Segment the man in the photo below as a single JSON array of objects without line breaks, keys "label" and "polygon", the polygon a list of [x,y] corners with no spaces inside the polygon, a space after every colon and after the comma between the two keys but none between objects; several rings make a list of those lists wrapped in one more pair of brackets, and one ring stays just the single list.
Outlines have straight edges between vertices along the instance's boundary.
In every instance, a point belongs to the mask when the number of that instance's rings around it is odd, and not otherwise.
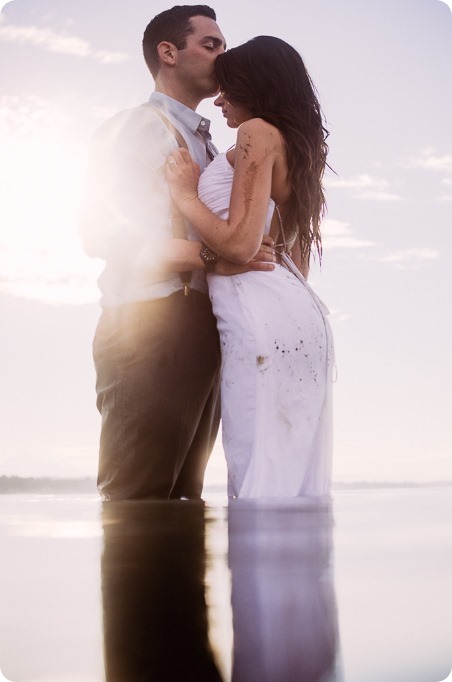
[{"label": "man", "polygon": [[[213,10],[203,5],[174,7],[156,16],[146,28],[143,39],[144,56],[155,82],[155,91],[146,105],[117,114],[99,129],[94,136],[87,194],[82,217],[82,233],[87,254],[105,259],[106,266],[99,280],[103,310],[94,339],[94,357],[97,375],[97,406],[102,415],[98,480],[99,490],[104,499],[173,498],[200,498],[204,473],[219,424],[218,386],[220,354],[216,325],[207,293],[205,271],[214,267],[221,275],[244,270],[225,261],[202,244],[188,225],[181,233],[181,221],[172,210],[164,170],[169,154],[180,145],[186,146],[203,170],[213,154],[208,130],[210,122],[194,112],[200,101],[219,92],[214,69],[215,59],[226,47]],[[248,269],[270,269],[272,265],[256,262],[249,265]]]}]

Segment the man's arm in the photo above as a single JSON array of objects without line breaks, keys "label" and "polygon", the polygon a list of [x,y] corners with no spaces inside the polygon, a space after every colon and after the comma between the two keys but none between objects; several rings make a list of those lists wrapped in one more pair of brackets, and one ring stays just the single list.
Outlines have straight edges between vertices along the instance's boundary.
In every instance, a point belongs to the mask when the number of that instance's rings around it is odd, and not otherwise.
[{"label": "man's arm", "polygon": [[138,108],[121,112],[101,126],[94,135],[91,145],[85,193],[80,218],[80,230],[85,250],[90,256],[108,260],[127,259],[151,270],[158,268],[159,251],[172,232],[170,216],[170,197],[163,171],[163,167],[167,156],[176,146],[175,140],[157,115],[147,108]]},{"label": "man's arm", "polygon": [[[205,265],[200,257],[201,243],[183,239],[167,238],[173,232],[170,220],[170,198],[163,169],[169,153],[173,151],[175,141],[159,117],[147,108],[140,108],[125,112],[121,112],[103,125],[94,135],[91,147],[90,160],[84,201],[80,218],[80,230],[85,250],[89,256],[126,263],[141,277],[205,269]],[[236,274],[250,270],[273,270],[274,256],[269,246],[265,244],[248,265],[234,264],[220,258],[215,267],[215,272],[222,274]]]},{"label": "man's arm", "polygon": [[[181,272],[206,269],[205,264],[200,257],[200,251],[202,246],[202,242],[183,240],[185,239],[173,239],[166,242],[164,248],[160,254],[160,269],[165,272]],[[214,274],[225,275],[230,275],[239,274],[250,271],[269,271],[273,270],[276,257],[272,247],[273,241],[268,235],[263,240],[261,247],[255,256],[248,264],[242,265],[229,261],[221,256],[215,264],[213,270]]]}]

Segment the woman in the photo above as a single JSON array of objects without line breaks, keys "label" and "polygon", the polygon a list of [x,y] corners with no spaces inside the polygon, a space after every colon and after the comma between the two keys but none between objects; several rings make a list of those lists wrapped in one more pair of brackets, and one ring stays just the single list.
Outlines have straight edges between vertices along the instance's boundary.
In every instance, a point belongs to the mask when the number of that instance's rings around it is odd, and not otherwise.
[{"label": "woman", "polygon": [[221,92],[214,104],[221,107],[229,127],[238,128],[236,147],[215,158],[198,181],[199,170],[185,150],[178,150],[168,161],[167,174],[174,202],[206,243],[202,259],[213,264],[218,254],[237,263],[248,263],[257,252],[264,235],[269,233],[282,255],[273,272],[249,272],[228,277],[217,275],[212,271],[208,276],[209,291],[219,330],[222,353],[222,405],[223,441],[228,467],[228,495],[241,498],[325,496],[329,493],[331,470],[331,375],[334,362],[331,333],[326,318],[327,312],[289,256],[290,251],[302,273],[307,276],[311,251],[321,256],[321,237],[319,227],[325,204],[322,181],[327,155],[326,136],[319,105],[309,76],[300,56],[290,45],[274,37],[260,36],[217,57],[216,70]]}]

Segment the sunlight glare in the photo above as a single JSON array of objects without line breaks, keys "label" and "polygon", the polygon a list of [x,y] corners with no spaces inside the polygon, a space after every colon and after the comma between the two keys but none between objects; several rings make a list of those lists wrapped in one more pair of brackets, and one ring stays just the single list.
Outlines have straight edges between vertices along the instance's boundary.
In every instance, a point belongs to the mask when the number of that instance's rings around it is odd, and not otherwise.
[{"label": "sunlight glare", "polygon": [[87,258],[83,253],[77,227],[77,214],[86,162],[84,156],[70,135],[71,127],[62,112],[48,110],[44,103],[33,98],[22,99],[14,97],[0,103],[0,141],[3,151],[0,161],[0,201],[2,217],[2,235],[0,239],[0,288],[16,295],[52,303],[82,303],[97,300],[98,296],[95,281],[100,269],[100,263]]}]

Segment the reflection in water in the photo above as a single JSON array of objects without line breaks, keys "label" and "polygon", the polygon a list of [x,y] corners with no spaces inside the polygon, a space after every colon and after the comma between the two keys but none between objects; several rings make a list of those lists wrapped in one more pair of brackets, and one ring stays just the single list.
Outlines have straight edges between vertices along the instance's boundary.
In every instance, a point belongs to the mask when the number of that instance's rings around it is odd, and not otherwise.
[{"label": "reflection in water", "polygon": [[203,502],[176,501],[156,502],[158,501],[106,503],[103,508],[104,550],[102,560],[102,587],[104,622],[104,649],[106,682],[138,682],[152,680],[159,682],[180,682],[184,679],[211,682],[222,681],[208,641],[208,622],[205,595],[205,520]]},{"label": "reflection in water", "polygon": [[338,635],[336,605],[331,563],[332,533],[332,515],[329,510],[307,509],[295,504],[279,507],[266,507],[264,503],[237,500],[229,507],[229,561],[232,577],[232,601],[234,636],[233,682],[331,682],[340,678],[337,668]]},{"label": "reflection in water", "polygon": [[[229,641],[218,642],[224,649],[216,660],[209,642],[209,626],[206,602],[206,564],[212,562],[212,537],[207,563],[205,543],[206,517],[203,502],[166,501],[107,502],[103,508],[104,547],[102,559],[102,586],[104,625],[104,650],[106,682],[180,682],[185,679],[200,682],[222,682],[221,659],[230,656]],[[311,509],[291,503],[278,508],[250,501],[236,501],[229,507],[229,566],[231,573],[234,640],[232,682],[332,682],[339,679],[337,668],[338,635],[336,607],[331,565],[333,516],[329,509]],[[218,534],[218,526],[208,513],[210,532]],[[229,584],[217,585],[217,591],[229,593]]]}]

